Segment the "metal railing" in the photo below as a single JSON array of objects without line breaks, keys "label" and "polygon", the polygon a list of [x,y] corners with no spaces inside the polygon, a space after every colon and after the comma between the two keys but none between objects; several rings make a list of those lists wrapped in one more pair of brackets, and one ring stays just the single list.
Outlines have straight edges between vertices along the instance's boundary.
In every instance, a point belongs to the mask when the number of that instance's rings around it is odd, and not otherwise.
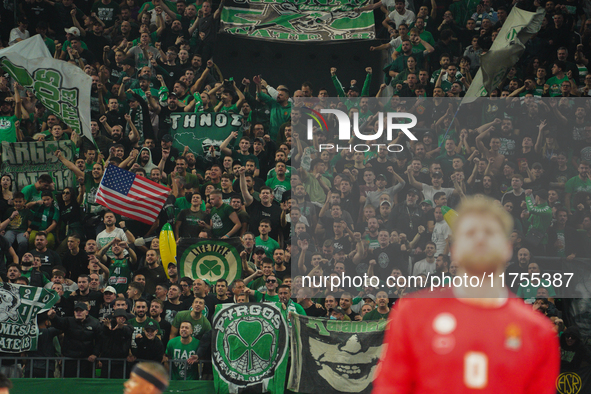
[{"label": "metal railing", "polygon": [[[88,364],[92,364],[92,378],[96,378],[96,372],[100,361],[101,378],[105,378],[104,372],[107,378],[111,378],[113,366],[120,373],[122,366],[122,378],[127,378],[128,372],[136,363],[149,360],[137,360],[130,362],[126,359],[104,358],[98,358],[92,363],[85,358],[80,359],[64,357],[10,357],[0,356],[0,366],[5,374],[12,378],[55,378],[55,370],[59,370],[61,379],[64,377],[66,361],[76,361],[76,376],[71,377],[81,378],[81,365]],[[173,359],[167,361],[169,365],[169,379],[172,379],[173,368],[178,368],[179,363],[183,364],[183,368],[186,372],[188,366],[188,359]],[[211,364],[210,360],[202,361],[198,360],[199,380],[203,380],[203,369],[205,364]],[[9,365],[5,365],[4,361],[10,360]],[[186,373],[183,380],[187,380],[187,375]],[[173,363],[178,363],[174,367]],[[38,376],[40,372],[42,376]],[[44,362],[45,366],[41,363]]]}]

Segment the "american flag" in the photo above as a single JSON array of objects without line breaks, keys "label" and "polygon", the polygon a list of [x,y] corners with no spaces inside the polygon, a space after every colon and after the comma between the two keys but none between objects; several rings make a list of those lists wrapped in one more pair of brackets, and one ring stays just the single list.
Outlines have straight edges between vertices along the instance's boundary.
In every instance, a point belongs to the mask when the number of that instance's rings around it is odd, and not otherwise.
[{"label": "american flag", "polygon": [[143,222],[147,224],[153,224],[156,220],[171,190],[143,177],[109,164],[99,186],[96,197],[96,202],[108,208],[114,212],[129,218]]}]

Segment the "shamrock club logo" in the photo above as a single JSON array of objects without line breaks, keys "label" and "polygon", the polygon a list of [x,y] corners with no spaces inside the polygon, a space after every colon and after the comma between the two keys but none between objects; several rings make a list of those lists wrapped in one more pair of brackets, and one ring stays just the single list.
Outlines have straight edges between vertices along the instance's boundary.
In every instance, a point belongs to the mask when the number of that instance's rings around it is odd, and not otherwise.
[{"label": "shamrock club logo", "polygon": [[180,270],[179,275],[190,277],[194,279],[199,278],[214,283],[219,279],[225,279],[230,283],[241,275],[241,262],[238,251],[232,243],[221,241],[207,240],[209,241],[201,241],[193,244],[185,250],[180,259]]},{"label": "shamrock club logo", "polygon": [[213,358],[214,364],[220,375],[226,382],[238,385],[254,384],[273,377],[276,368],[287,356],[287,325],[281,314],[280,310],[273,304],[264,305],[260,304],[225,304],[223,309],[217,312],[214,318],[214,325],[213,341],[215,342]]}]

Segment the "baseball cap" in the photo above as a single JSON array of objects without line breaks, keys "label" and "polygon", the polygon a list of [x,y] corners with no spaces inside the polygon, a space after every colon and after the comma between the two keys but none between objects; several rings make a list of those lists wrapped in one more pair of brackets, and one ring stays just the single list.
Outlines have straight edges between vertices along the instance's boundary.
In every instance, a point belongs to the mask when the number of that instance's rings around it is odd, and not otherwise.
[{"label": "baseball cap", "polygon": [[265,253],[265,249],[264,248],[260,246],[256,246],[253,251],[254,251],[255,254],[259,252],[261,252]]},{"label": "baseball cap", "polygon": [[132,66],[135,66],[135,59],[132,57],[126,59],[121,63],[124,64]]},{"label": "baseball cap", "polygon": [[367,294],[362,297],[365,301],[365,299],[370,299],[375,302],[376,300],[375,296],[372,294]]},{"label": "baseball cap", "polygon": [[113,317],[125,317],[127,321],[128,318],[129,320],[129,314],[123,309],[116,309],[112,316]]},{"label": "baseball cap", "polygon": [[360,89],[355,85],[353,85],[349,87],[347,91],[353,91],[360,92]]},{"label": "baseball cap", "polygon": [[156,331],[158,328],[155,322],[151,320],[144,326],[144,330],[147,331]]},{"label": "baseball cap", "polygon": [[110,292],[111,293],[116,295],[117,293],[116,289],[114,287],[110,286],[109,286],[104,289],[104,293]]},{"label": "baseball cap", "polygon": [[88,307],[86,303],[82,302],[76,302],[74,308],[74,310],[79,309],[83,310],[88,311]]},{"label": "baseball cap", "polygon": [[419,204],[423,205],[421,204],[426,204],[430,206],[434,205],[433,204],[431,200],[426,200],[428,199],[424,200]]},{"label": "baseball cap", "polygon": [[258,137],[254,139],[253,142],[254,144],[254,142],[258,142],[264,145],[264,140],[262,138]]},{"label": "baseball cap", "polygon": [[335,312],[340,313],[344,315],[346,315],[346,314],[342,308],[340,307],[333,307],[335,308],[330,308],[329,311],[330,313]]},{"label": "baseball cap", "polygon": [[149,82],[150,78],[149,76],[144,74],[145,75],[140,75],[138,78],[138,80],[148,80]]},{"label": "baseball cap", "polygon": [[162,141],[167,142],[172,142],[173,140],[173,139],[172,135],[168,134],[164,134],[161,139]]},{"label": "baseball cap", "polygon": [[413,194],[418,195],[419,193],[417,189],[415,188],[411,188],[407,191],[407,195],[409,194]]},{"label": "baseball cap", "polygon": [[432,176],[432,177],[437,178],[442,178],[443,176],[443,174],[441,172],[437,171],[433,173]]},{"label": "baseball cap", "polygon": [[387,205],[391,207],[392,205],[389,201],[385,200],[384,202],[383,200],[380,204],[380,206],[385,205]]},{"label": "baseball cap", "polygon": [[532,165],[532,169],[543,169],[543,167],[541,163],[537,162]]},{"label": "baseball cap", "polygon": [[312,239],[311,235],[306,232],[301,232],[298,238],[298,240],[310,240]]},{"label": "baseball cap", "polygon": [[81,35],[80,30],[76,27],[72,27],[68,28],[64,28],[64,31],[67,33],[72,34],[76,36],[80,36]]},{"label": "baseball cap", "polygon": [[377,175],[376,176],[376,180],[379,178],[381,178],[385,180],[387,179],[385,175],[383,174],[379,174]]}]

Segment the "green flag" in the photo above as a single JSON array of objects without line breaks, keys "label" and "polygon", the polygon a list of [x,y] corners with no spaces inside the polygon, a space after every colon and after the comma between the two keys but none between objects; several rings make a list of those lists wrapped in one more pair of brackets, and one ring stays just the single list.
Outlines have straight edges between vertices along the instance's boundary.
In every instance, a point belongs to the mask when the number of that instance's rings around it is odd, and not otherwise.
[{"label": "green flag", "polygon": [[175,113],[171,114],[171,134],[173,137],[173,146],[182,152],[186,145],[189,147],[189,151],[197,155],[206,156],[210,154],[210,149],[212,146],[216,156],[220,157],[220,152],[219,148],[223,141],[229,136],[232,131],[238,131],[239,135],[231,144],[237,144],[242,135],[240,129],[242,126],[242,115],[230,113],[225,113],[200,112],[196,113]]},{"label": "green flag", "polygon": [[14,353],[18,353],[37,350],[38,331],[37,320],[37,314],[46,311],[55,304],[59,297],[54,291],[44,289],[39,287],[20,285],[16,285],[5,282],[0,284],[0,352]]},{"label": "green flag", "polygon": [[265,392],[280,394],[284,392],[288,354],[288,327],[282,312],[282,307],[280,303],[250,303],[246,304],[218,304],[213,320],[212,347],[212,359],[214,366],[214,383],[217,394],[239,393],[246,390],[250,393]]},{"label": "green flag", "polygon": [[367,4],[367,0],[356,1],[330,0],[321,2],[311,1],[286,2],[275,0],[263,1],[251,0],[226,0],[221,15],[221,31],[229,34],[252,38],[279,41],[340,41],[358,39],[366,40],[375,38],[373,11],[357,13],[354,9]]},{"label": "green flag", "polygon": [[238,248],[241,244],[239,236],[227,239],[221,240],[208,240],[189,238],[181,238],[177,244],[177,256],[179,276],[206,280],[211,283],[215,283],[219,279],[224,279],[230,284],[236,279],[241,277],[242,271],[242,265],[240,255]]}]

